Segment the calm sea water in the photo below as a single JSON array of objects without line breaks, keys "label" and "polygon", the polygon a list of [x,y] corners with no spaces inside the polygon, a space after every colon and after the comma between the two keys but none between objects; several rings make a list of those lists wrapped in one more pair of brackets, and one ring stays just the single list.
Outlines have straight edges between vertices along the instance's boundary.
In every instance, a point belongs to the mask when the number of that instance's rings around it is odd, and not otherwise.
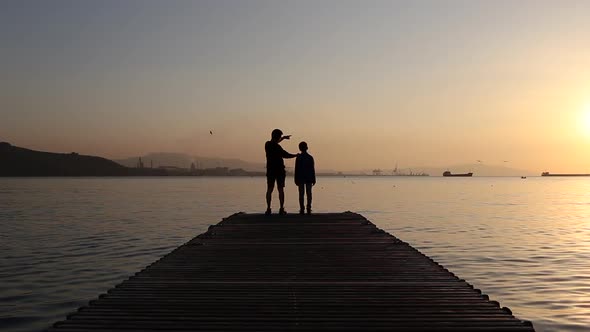
[{"label": "calm sea water", "polygon": [[[590,178],[510,178],[370,177],[348,178],[320,178],[314,189],[314,212],[337,212],[349,210],[361,213],[381,228],[410,243],[501,303],[511,308],[517,317],[533,321],[537,331],[590,331]],[[264,212],[265,179],[261,177],[245,178],[151,177],[140,178],[0,178],[0,329],[8,331],[37,331],[45,328],[158,258],[235,212]],[[286,211],[298,211],[295,185],[288,178]],[[278,209],[276,192],[273,205]]]}]

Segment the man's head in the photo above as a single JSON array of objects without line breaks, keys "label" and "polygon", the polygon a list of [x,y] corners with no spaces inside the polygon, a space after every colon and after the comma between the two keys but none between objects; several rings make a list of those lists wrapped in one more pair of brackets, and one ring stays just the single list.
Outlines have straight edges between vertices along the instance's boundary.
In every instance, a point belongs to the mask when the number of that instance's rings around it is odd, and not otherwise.
[{"label": "man's head", "polygon": [[283,134],[283,132],[279,129],[274,129],[271,134],[271,137],[272,141],[278,142],[281,138]]},{"label": "man's head", "polygon": [[303,141],[299,143],[299,150],[302,152],[304,152],[308,150],[308,147],[306,142]]}]

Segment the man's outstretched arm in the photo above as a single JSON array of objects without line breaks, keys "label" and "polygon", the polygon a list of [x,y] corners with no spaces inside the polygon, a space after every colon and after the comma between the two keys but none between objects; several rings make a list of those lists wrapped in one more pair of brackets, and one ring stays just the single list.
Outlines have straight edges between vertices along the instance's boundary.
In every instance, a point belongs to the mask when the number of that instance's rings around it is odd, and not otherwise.
[{"label": "man's outstretched arm", "polygon": [[282,158],[284,158],[288,159],[297,157],[297,154],[293,154],[286,152],[288,151],[282,150]]},{"label": "man's outstretched arm", "polygon": [[293,154],[289,153],[283,149],[283,148],[279,146],[281,151],[280,152],[282,158],[284,158],[288,159],[297,157],[297,154]]}]

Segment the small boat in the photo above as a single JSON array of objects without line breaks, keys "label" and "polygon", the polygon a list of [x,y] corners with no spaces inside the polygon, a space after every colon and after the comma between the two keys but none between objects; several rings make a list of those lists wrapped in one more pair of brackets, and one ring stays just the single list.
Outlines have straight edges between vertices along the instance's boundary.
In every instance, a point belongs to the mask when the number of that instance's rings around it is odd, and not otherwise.
[{"label": "small boat", "polygon": [[590,174],[566,173],[554,173],[544,172],[540,175],[543,176],[590,176]]},{"label": "small boat", "polygon": [[443,176],[446,177],[472,177],[473,173],[472,172],[460,174],[453,174],[449,171],[445,171],[444,173],[443,171]]}]

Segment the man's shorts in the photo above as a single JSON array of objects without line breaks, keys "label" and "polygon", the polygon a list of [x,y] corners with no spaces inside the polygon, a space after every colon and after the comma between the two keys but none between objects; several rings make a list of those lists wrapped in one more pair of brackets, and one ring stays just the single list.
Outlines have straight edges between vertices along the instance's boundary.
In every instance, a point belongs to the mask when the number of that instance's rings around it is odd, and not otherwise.
[{"label": "man's shorts", "polygon": [[274,184],[275,180],[277,184],[277,187],[282,188],[286,187],[285,186],[286,171],[279,172],[281,171],[277,172],[267,172],[267,183],[269,186]]}]

